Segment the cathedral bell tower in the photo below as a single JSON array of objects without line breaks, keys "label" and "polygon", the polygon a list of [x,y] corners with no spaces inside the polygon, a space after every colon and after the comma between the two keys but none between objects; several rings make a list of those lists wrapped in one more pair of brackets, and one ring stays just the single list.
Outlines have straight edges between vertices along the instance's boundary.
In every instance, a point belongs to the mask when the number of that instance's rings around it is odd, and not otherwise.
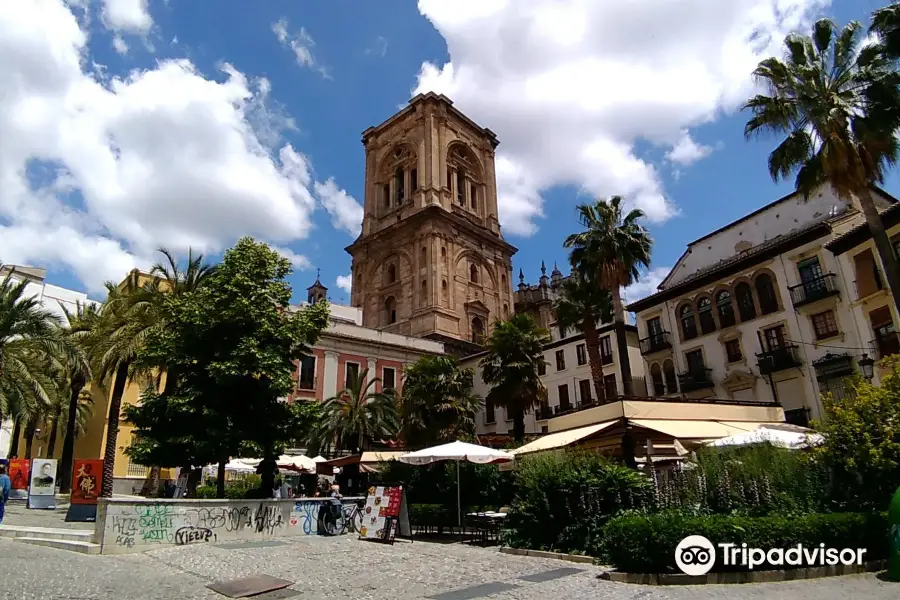
[{"label": "cathedral bell tower", "polygon": [[352,255],[352,304],[362,309],[364,326],[412,336],[444,341],[450,350],[461,354],[478,349],[496,319],[509,317],[512,310],[511,258],[517,250],[501,238],[493,155],[498,142],[493,131],[480,127],[455,108],[446,96],[429,93],[412,98],[408,106],[377,127],[367,129],[363,134],[366,158],[364,217],[360,237],[346,249]]}]

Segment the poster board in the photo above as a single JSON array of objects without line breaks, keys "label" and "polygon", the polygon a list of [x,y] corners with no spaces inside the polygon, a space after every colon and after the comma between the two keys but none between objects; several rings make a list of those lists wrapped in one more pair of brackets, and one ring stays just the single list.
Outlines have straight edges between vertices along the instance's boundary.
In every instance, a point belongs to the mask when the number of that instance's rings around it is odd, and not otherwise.
[{"label": "poster board", "polygon": [[100,459],[75,459],[73,465],[73,475],[69,509],[65,521],[70,522],[92,522],[96,520],[97,502],[102,489],[103,469],[104,460]]},{"label": "poster board", "polygon": [[362,526],[359,533],[359,538],[383,542],[392,544],[396,537],[411,537],[411,533],[405,489],[402,484],[375,484],[369,487],[365,504],[362,510]]},{"label": "poster board", "polygon": [[16,498],[23,499],[27,498],[28,493],[30,470],[30,459],[17,459],[9,459],[9,466],[8,475],[11,481],[11,489],[10,498]]},{"label": "poster board", "polygon": [[57,461],[56,459],[35,458],[32,462],[31,474],[28,498],[28,508],[33,509],[56,509],[55,500]]}]

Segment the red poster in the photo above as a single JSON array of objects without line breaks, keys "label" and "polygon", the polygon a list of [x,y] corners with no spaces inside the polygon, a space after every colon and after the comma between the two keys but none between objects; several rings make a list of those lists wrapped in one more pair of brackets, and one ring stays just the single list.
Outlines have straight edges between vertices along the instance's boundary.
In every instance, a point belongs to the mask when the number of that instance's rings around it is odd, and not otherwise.
[{"label": "red poster", "polygon": [[30,459],[11,459],[9,462],[9,475],[11,482],[11,488],[14,490],[27,490],[29,486],[30,463]]},{"label": "red poster", "polygon": [[71,489],[71,504],[97,504],[97,500],[101,492],[103,472],[103,460],[95,459],[74,459],[72,491]]},{"label": "red poster", "polygon": [[385,489],[385,495],[387,498],[386,506],[383,507],[383,511],[379,511],[386,517],[395,517],[399,516],[402,493],[402,487],[390,487]]}]

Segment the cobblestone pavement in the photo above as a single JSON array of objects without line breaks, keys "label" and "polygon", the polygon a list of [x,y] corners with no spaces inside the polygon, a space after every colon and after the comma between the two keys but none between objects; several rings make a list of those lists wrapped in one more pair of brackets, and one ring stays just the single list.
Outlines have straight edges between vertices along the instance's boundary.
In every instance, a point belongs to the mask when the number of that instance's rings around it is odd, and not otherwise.
[{"label": "cobblestone pavement", "polygon": [[320,599],[410,599],[463,600],[487,597],[493,600],[544,600],[548,598],[601,598],[605,600],[686,600],[714,598],[728,600],[844,600],[848,599],[895,600],[900,596],[900,584],[883,583],[870,575],[781,583],[717,586],[649,587],[614,583],[597,579],[598,569],[590,566],[501,554],[495,550],[445,544],[399,542],[393,546],[362,542],[351,538],[297,538],[270,546],[218,544],[165,548],[141,554],[117,556],[90,556],[0,540],[0,598],[93,600],[97,599],[170,600],[174,598],[225,599],[205,588],[206,584],[263,573],[296,582],[288,591],[254,597],[260,600],[290,597]]},{"label": "cobblestone pavement", "polygon": [[64,521],[69,504],[59,504],[55,510],[46,510],[28,509],[25,501],[17,501],[11,500],[6,505],[6,511],[3,523],[0,528],[4,526],[57,528],[68,528],[88,530],[94,530],[94,523],[68,523]]}]

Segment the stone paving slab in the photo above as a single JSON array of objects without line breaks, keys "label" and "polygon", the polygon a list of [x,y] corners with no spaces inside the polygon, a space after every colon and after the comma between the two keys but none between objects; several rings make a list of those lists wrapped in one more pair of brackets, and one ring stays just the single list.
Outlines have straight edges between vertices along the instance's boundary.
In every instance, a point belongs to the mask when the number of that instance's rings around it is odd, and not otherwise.
[{"label": "stone paving slab", "polygon": [[54,528],[71,530],[72,529],[87,530],[94,531],[94,522],[66,522],[65,518],[69,504],[59,504],[55,510],[28,509],[25,502],[17,501],[9,501],[7,505],[4,519],[0,529],[6,526]]},{"label": "stone paving slab", "polygon": [[397,542],[394,546],[362,542],[348,536],[333,538],[313,536],[293,539],[281,546],[231,550],[212,544],[162,548],[141,554],[106,556],[88,556],[0,539],[0,598],[101,600],[110,598],[135,600],[224,599],[204,586],[214,582],[263,574],[297,582],[288,589],[304,599],[329,600],[369,599],[418,600],[482,586],[481,591],[498,590],[485,596],[491,600],[544,600],[548,598],[600,598],[607,600],[846,600],[850,599],[895,600],[900,597],[900,585],[879,581],[873,574],[779,583],[664,587],[623,584],[598,579],[601,570],[590,565],[578,565],[581,571],[543,582],[541,574],[561,568],[558,560],[508,555],[489,549],[453,544]]}]

